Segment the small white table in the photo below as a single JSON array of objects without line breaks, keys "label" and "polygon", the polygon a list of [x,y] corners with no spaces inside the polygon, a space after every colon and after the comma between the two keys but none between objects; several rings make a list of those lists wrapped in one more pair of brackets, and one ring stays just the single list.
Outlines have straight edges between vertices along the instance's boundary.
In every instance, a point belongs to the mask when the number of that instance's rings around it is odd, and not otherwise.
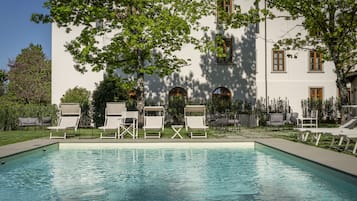
[{"label": "small white table", "polygon": [[180,134],[181,129],[182,131],[183,125],[171,125],[172,130],[176,133],[171,137],[173,139],[177,136],[181,138],[182,140],[183,138]]}]

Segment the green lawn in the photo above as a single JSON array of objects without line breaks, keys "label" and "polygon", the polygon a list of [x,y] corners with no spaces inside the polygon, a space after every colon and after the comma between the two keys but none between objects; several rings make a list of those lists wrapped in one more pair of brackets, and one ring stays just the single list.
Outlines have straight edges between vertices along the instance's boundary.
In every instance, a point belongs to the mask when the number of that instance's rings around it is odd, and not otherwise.
[{"label": "green lawn", "polygon": [[30,129],[26,130],[22,130],[8,131],[0,131],[0,146],[4,146],[3,145],[15,143],[29,140],[49,136],[49,132],[45,130],[39,129],[36,130]]}]

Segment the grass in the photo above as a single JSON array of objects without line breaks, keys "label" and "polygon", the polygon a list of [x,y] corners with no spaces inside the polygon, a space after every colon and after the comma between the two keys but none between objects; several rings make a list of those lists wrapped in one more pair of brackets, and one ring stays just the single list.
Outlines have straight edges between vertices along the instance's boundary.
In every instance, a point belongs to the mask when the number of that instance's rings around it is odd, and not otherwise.
[{"label": "grass", "polygon": [[[246,128],[244,127],[239,130],[232,130],[232,128],[224,128],[218,129],[210,128],[207,133],[209,138],[240,138],[244,139],[255,138],[280,138],[292,141],[298,142],[297,138],[298,132],[292,129],[292,127],[286,127],[279,129],[274,130],[271,128],[264,127],[250,128]],[[10,131],[0,131],[0,146],[16,143],[39,138],[49,138],[49,130],[38,128],[27,128],[29,129]],[[99,138],[101,130],[97,129],[89,129],[81,128],[75,133],[69,130],[68,135],[74,135],[78,138]],[[332,137],[328,135],[322,135],[320,140],[319,147],[329,149]],[[170,128],[168,126],[162,134],[162,138],[167,139],[171,138],[174,134],[174,131]],[[181,135],[185,138],[189,138],[185,130],[181,129]],[[139,129],[139,138],[143,138],[144,134],[142,129]],[[304,143],[313,146],[315,146],[313,142],[309,141]],[[131,138],[127,134],[125,138]],[[341,151],[341,149],[336,149],[337,151]],[[354,142],[349,145],[353,146]],[[350,150],[352,149],[350,146]]]},{"label": "grass", "polygon": [[0,134],[0,146],[11,144],[15,143],[44,137],[49,136],[49,132],[45,130],[41,129],[33,130],[35,129],[27,129],[29,130],[25,130],[5,131],[1,131]]}]

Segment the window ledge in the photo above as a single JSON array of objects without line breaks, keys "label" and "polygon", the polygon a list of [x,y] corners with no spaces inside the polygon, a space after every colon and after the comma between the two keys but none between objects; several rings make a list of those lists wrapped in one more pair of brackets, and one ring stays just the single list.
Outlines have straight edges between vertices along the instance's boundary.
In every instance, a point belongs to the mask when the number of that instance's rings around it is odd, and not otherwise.
[{"label": "window ledge", "polygon": [[310,73],[314,74],[315,73],[319,74],[326,73],[323,71],[309,71],[306,73]]},{"label": "window ledge", "polygon": [[276,74],[286,74],[288,72],[286,71],[271,71],[271,73]]}]

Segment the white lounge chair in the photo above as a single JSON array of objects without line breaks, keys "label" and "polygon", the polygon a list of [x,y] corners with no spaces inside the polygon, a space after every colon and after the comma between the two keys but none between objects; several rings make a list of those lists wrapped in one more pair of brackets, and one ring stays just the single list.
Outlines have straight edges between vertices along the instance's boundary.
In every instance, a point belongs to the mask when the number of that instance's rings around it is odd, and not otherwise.
[{"label": "white lounge chair", "polygon": [[356,126],[357,122],[357,117],[354,117],[340,126],[336,128],[297,128],[295,129],[301,132],[298,136],[298,140],[300,140],[306,142],[311,133],[311,137],[312,135],[311,141],[315,141],[315,145],[318,146],[319,142],[320,139],[322,134],[327,134],[332,135],[333,138],[330,146],[334,146],[335,138],[340,136],[340,140],[338,144],[339,146],[342,144],[343,136],[342,134],[345,133],[356,132],[355,129],[350,129]]},{"label": "white lounge chair", "polygon": [[351,141],[355,141],[355,144],[352,151],[353,154],[356,154],[357,148],[357,129],[355,128],[353,129],[342,129],[337,132],[333,133],[333,137],[331,142],[330,147],[334,147],[335,145],[336,138],[339,138],[338,142],[337,147],[343,147],[343,142],[346,141],[344,148],[345,151],[348,150]]},{"label": "white lounge chair", "polygon": [[[125,117],[123,115],[125,114],[126,110],[125,102],[108,102],[106,105],[104,126],[97,128],[103,131],[100,134],[100,138],[103,139],[116,139],[119,132],[119,128],[121,124],[122,124]],[[107,135],[106,132],[109,131],[114,131],[114,137],[111,133],[111,135]]]},{"label": "white lounge chair", "polygon": [[118,138],[124,138],[125,135],[128,134],[134,139],[138,137],[138,111],[127,111],[124,116],[125,118],[121,124],[119,126],[119,131]]},{"label": "white lounge chair", "polygon": [[326,134],[333,135],[336,133],[339,133],[340,130],[344,128],[297,128],[295,129],[301,132],[298,135],[298,140],[305,142],[308,140],[309,136],[311,136],[311,140],[312,142],[315,141],[315,145],[318,146],[320,139],[322,134]]},{"label": "white lounge chair", "polygon": [[[57,126],[46,127],[50,130],[50,139],[59,138],[66,139],[67,135],[67,129],[74,129],[75,133],[76,132],[78,127],[79,122],[81,113],[81,109],[79,104],[77,103],[62,103],[59,108],[60,110],[60,117],[59,117]],[[63,136],[53,135],[53,131],[59,132],[60,131],[64,131],[64,132]]]},{"label": "white lounge chair", "polygon": [[161,138],[161,134],[164,130],[164,122],[165,112],[164,107],[160,106],[147,106],[145,107],[144,108],[144,124],[143,128],[144,132],[144,138]]},{"label": "white lounge chair", "polygon": [[[190,137],[193,138],[207,138],[207,132],[208,126],[206,126],[205,110],[205,106],[203,105],[187,105],[184,109],[184,113],[185,125],[186,131],[190,133]],[[203,135],[201,132],[197,133],[197,131],[203,131]]]}]

